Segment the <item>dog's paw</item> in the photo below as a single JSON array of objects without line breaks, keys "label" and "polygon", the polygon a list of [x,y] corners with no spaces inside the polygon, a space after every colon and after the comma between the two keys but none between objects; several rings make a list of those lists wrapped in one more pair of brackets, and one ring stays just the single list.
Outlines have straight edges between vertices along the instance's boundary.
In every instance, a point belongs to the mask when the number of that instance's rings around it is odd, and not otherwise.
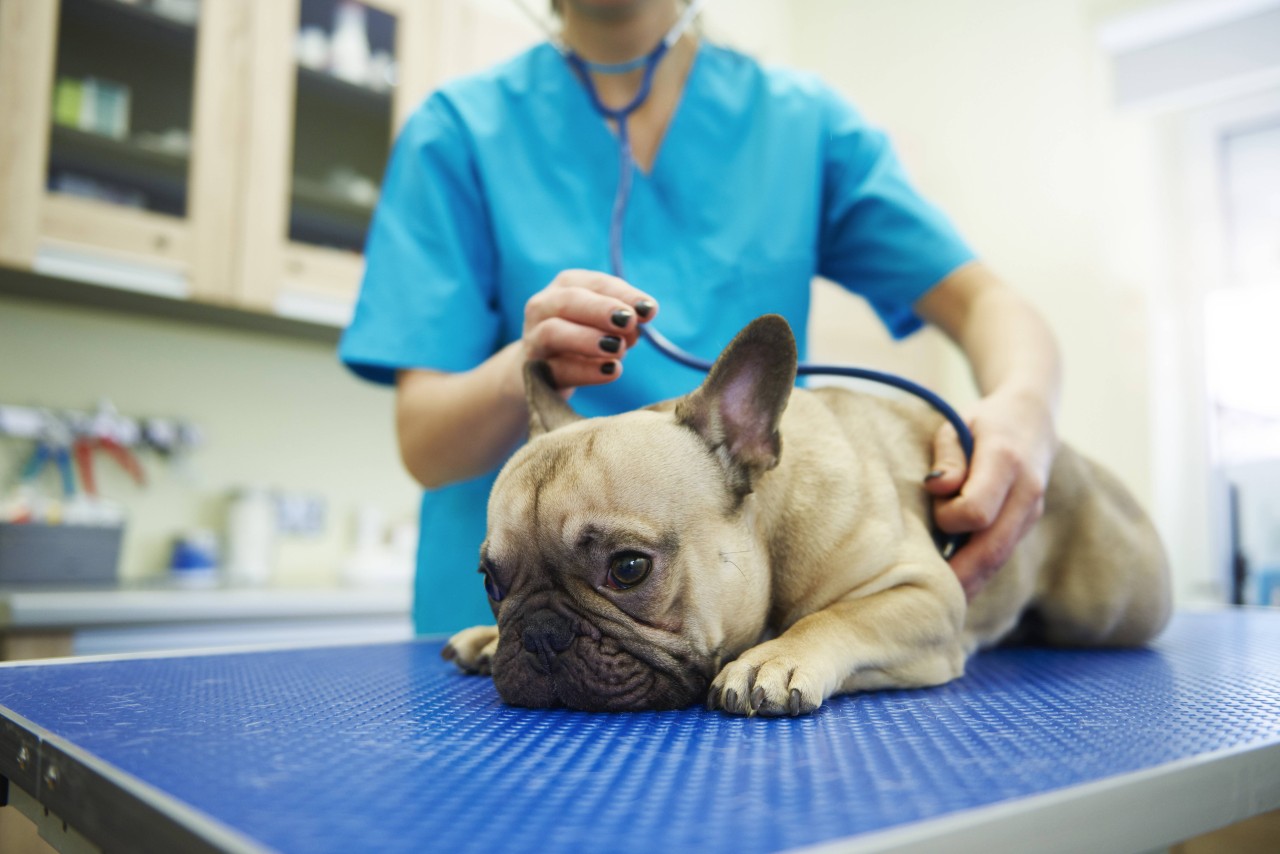
[{"label": "dog's paw", "polygon": [[464,672],[474,674],[491,675],[492,660],[498,645],[498,630],[496,626],[478,626],[463,630],[453,635],[443,649],[441,654],[443,659],[452,661]]},{"label": "dog's paw", "polygon": [[818,709],[829,694],[818,668],[806,664],[802,657],[791,653],[777,641],[771,641],[749,650],[736,660],[726,665],[711,685],[707,700],[707,709],[720,709],[730,714],[776,716],[808,714]]}]

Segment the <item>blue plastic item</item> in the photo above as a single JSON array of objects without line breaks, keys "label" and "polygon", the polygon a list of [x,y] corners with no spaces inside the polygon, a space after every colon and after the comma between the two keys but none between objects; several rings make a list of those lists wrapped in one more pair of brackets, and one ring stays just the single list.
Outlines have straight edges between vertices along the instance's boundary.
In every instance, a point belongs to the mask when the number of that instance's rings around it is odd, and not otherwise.
[{"label": "blue plastic item", "polygon": [[[41,728],[146,784],[159,802],[178,801],[266,847],[286,852],[430,851],[578,852],[773,851],[868,834],[1002,803],[1109,780],[1146,779],[1161,768],[1202,774],[1239,756],[1258,760],[1223,786],[1188,782],[1191,799],[1174,807],[1177,787],[1166,784],[1135,805],[1124,801],[1122,785],[1091,808],[1089,820],[1042,824],[1031,850],[1099,850],[1117,847],[1121,825],[1162,830],[1157,810],[1180,817],[1217,798],[1247,799],[1238,815],[1280,807],[1280,614],[1227,611],[1179,616],[1152,649],[1120,651],[1003,650],[977,656],[963,679],[934,689],[838,697],[809,718],[743,719],[700,710],[612,715],[510,708],[502,704],[488,678],[463,676],[439,659],[439,641],[0,668],[0,702],[24,733]],[[102,820],[103,804],[84,793],[66,796],[67,822]],[[140,819],[120,832],[156,833]],[[12,757],[0,751],[0,774]]]},{"label": "blue plastic item", "polygon": [[69,498],[76,494],[75,478],[72,468],[69,449],[63,444],[55,443],[40,439],[23,468],[21,478],[24,482],[35,480],[41,473],[47,463],[53,464],[58,472],[64,497]]}]

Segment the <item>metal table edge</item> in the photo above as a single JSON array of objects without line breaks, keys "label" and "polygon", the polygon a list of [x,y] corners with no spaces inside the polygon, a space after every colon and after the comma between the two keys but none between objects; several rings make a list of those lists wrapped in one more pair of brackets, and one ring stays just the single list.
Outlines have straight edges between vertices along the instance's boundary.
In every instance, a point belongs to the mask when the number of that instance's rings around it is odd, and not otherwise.
[{"label": "metal table edge", "polygon": [[993,851],[1024,850],[1033,839],[1037,852],[1071,854],[1082,850],[1132,852],[1154,850],[1280,808],[1280,743],[1235,747],[1022,798],[1013,799],[924,821],[795,849],[806,854],[829,854],[894,852],[900,854],[934,854],[943,843],[949,854],[989,854]]},{"label": "metal table edge", "polygon": [[[10,749],[0,753],[0,775],[19,785],[39,803],[104,851],[164,852],[178,850],[193,852],[231,852],[235,854],[266,854],[271,851],[250,838],[75,745],[0,704],[0,721],[17,729],[28,752],[25,764]],[[73,816],[66,807],[72,802],[103,805],[96,813],[80,808]]]}]

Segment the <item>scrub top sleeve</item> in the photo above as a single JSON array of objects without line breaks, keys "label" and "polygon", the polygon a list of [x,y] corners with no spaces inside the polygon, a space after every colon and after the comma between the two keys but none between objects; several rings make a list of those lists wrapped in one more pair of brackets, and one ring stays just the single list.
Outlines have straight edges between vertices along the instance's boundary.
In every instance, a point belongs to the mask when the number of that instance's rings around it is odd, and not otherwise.
[{"label": "scrub top sleeve", "polygon": [[355,374],[375,382],[393,384],[398,368],[424,368],[453,372],[471,369],[495,352],[499,328],[494,281],[494,250],[484,197],[467,135],[447,100],[438,94],[430,98],[407,122],[394,145],[366,244],[366,268],[353,319],[342,338],[338,356]]},{"label": "scrub top sleeve", "polygon": [[867,124],[854,108],[829,89],[824,91],[828,134],[823,171],[823,213],[819,251],[819,274],[866,298],[894,337],[903,338],[923,326],[912,305],[948,274],[976,257],[944,214],[915,191],[885,133]]}]

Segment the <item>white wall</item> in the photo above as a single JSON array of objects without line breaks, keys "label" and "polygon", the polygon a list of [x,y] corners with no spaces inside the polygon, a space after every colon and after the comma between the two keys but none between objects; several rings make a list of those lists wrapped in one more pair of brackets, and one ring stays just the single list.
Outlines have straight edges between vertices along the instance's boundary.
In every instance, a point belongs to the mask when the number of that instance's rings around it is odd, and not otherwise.
[{"label": "white wall", "polygon": [[[1142,177],[1125,175],[1132,146],[1129,129],[1110,117],[1104,69],[1081,3],[1074,0],[868,0],[854,4],[830,0],[805,0],[797,5],[796,56],[822,74],[891,132],[920,187],[946,209],[986,260],[1042,309],[1062,341],[1068,367],[1061,423],[1064,436],[1114,467],[1144,498],[1148,498],[1146,383],[1145,282],[1134,281],[1124,266],[1135,249],[1113,238],[1117,220],[1126,219],[1129,183]],[[952,367],[951,394],[968,385],[964,367]],[[1123,231],[1141,243],[1148,237],[1130,219]]]},{"label": "white wall", "polygon": [[[330,522],[322,537],[290,537],[280,541],[278,569],[281,584],[333,583],[351,539],[352,516],[359,503],[377,504],[391,519],[416,518],[418,492],[399,463],[393,431],[393,394],[352,378],[338,363],[334,346],[253,333],[0,297],[0,403],[90,410],[105,395],[127,416],[179,416],[203,428],[208,442],[183,465],[165,464],[153,456],[143,456],[150,483],[141,491],[107,457],[94,465],[102,494],[125,503],[131,515],[120,570],[126,578],[137,579],[165,572],[174,533],[193,526],[222,528],[228,490],[251,482],[324,497]],[[15,473],[30,451],[30,442],[0,441],[0,477]]]},{"label": "white wall", "polygon": [[[891,133],[918,185],[950,214],[986,261],[1044,312],[1062,344],[1066,369],[1060,424],[1063,438],[1114,470],[1153,512],[1172,551],[1181,599],[1203,596],[1208,559],[1206,514],[1187,511],[1182,496],[1157,495],[1157,486],[1188,485],[1188,479],[1154,471],[1152,390],[1153,321],[1166,309],[1168,229],[1162,206],[1168,200],[1167,121],[1119,112],[1113,105],[1108,60],[1096,43],[1099,24],[1114,14],[1157,3],[1119,0],[798,0],[793,4],[792,53],[795,63],[819,72]],[[966,367],[949,346],[940,349],[944,392],[959,401],[972,393]],[[828,310],[827,323],[839,326]]]},{"label": "white wall", "polygon": [[[1226,528],[1221,472],[1215,473],[1204,364],[1203,299],[1223,278],[1223,223],[1215,133],[1234,122],[1280,111],[1280,49],[1260,57],[1265,66],[1231,78],[1221,75],[1222,30],[1216,30],[1213,57],[1188,50],[1185,63],[1203,63],[1205,84],[1163,93],[1160,102],[1118,107],[1114,60],[1101,45],[1101,34],[1121,21],[1129,31],[1165,31],[1198,19],[1203,29],[1276,5],[1260,0],[902,0],[799,0],[792,4],[791,55],[796,63],[819,71],[893,134],[920,187],[950,213],[989,263],[1044,311],[1062,344],[1067,372],[1060,424],[1062,437],[1115,470],[1152,512],[1170,551],[1179,601],[1218,600],[1225,596]],[[940,351],[941,387],[960,400],[969,389],[963,363],[946,347]],[[844,320],[828,305],[822,318],[833,340]],[[916,371],[927,370],[927,346],[914,359]],[[848,323],[866,323],[860,311]]]}]

